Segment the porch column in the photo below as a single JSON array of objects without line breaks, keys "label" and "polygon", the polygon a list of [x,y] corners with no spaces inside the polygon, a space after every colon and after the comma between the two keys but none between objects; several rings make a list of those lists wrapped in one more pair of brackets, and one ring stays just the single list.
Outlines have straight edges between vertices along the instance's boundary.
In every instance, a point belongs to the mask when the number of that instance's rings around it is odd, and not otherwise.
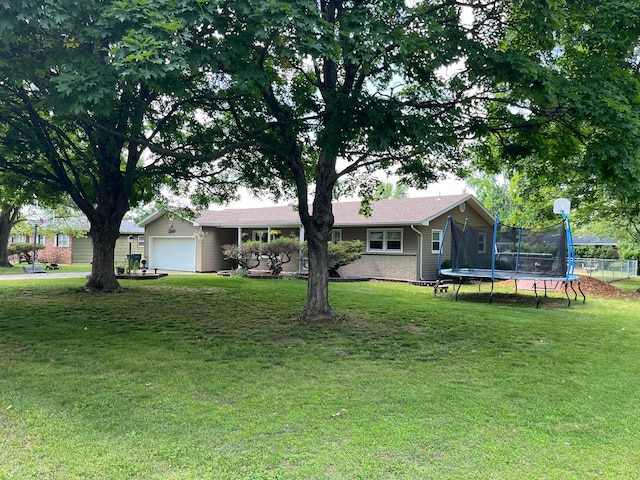
[{"label": "porch column", "polygon": [[242,242],[242,227],[238,227],[237,232],[237,242],[238,246],[240,246]]},{"label": "porch column", "polygon": [[[303,263],[303,249],[301,244],[299,251],[299,264],[298,273],[303,273],[308,270],[308,264],[306,267]],[[305,231],[304,226],[300,226],[299,229],[299,237],[300,243],[304,242]]]}]

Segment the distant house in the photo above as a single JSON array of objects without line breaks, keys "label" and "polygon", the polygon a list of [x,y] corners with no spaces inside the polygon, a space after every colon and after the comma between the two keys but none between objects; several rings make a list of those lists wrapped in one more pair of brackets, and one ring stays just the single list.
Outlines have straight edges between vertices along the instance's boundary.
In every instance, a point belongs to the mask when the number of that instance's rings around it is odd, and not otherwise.
[{"label": "distant house", "polygon": [[[44,249],[38,251],[38,260],[42,262],[53,262],[61,264],[82,263],[91,263],[93,255],[93,241],[88,234],[89,224],[86,219],[80,218],[73,221],[72,229],[79,232],[86,232],[86,236],[74,235],[66,233],[49,234],[45,235],[38,233],[37,243],[45,245]],[[128,236],[132,236],[131,252],[140,254],[144,253],[144,229],[135,225],[133,222],[123,221],[120,227],[120,236],[117,241],[114,257],[115,263],[125,263],[129,250]],[[9,243],[20,242],[32,243],[34,239],[32,235],[11,236]],[[47,231],[55,231],[51,224],[43,224]],[[61,230],[69,229],[61,227]]]},{"label": "distant house", "polygon": [[[360,202],[338,202],[333,204],[334,222],[331,241],[360,240],[365,243],[365,252],[360,260],[340,269],[341,275],[414,281],[435,279],[437,275],[437,258],[448,215],[462,223],[467,217],[470,223],[476,225],[493,225],[494,218],[473,195],[462,194],[432,197],[380,200],[372,203],[372,216],[366,217],[359,214]],[[140,222],[145,231],[145,255],[151,268],[196,272],[212,272],[231,269],[234,263],[223,258],[222,245],[252,240],[269,241],[275,238],[294,236],[304,241],[304,231],[297,212],[290,205],[264,208],[211,210],[202,212],[192,221],[170,215],[163,211],[157,212]],[[297,259],[285,265],[285,271],[304,271],[306,263]],[[444,253],[449,254],[449,247],[445,242]]]},{"label": "distant house", "polygon": [[603,238],[595,236],[573,236],[573,242],[574,246],[582,246],[605,247],[616,247],[618,241],[610,237],[603,237]]}]

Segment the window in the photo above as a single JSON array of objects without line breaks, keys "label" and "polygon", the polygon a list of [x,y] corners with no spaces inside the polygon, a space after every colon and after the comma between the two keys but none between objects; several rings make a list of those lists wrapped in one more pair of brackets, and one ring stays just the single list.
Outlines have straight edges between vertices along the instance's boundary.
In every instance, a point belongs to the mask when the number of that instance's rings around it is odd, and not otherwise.
[{"label": "window", "polygon": [[441,247],[442,235],[442,230],[432,230],[432,236],[431,240],[432,244],[432,253],[437,254],[435,253],[439,253]]},{"label": "window", "polygon": [[377,251],[382,252],[388,251],[389,252],[402,252],[403,248],[403,239],[402,230],[394,229],[396,230],[385,230],[382,229],[378,230],[368,230],[367,235],[367,251],[373,252]]},{"label": "window", "polygon": [[253,231],[252,232],[252,241],[263,242],[267,242],[268,236],[267,232],[265,231],[259,231],[255,230]]},{"label": "window", "polygon": [[402,251],[402,230],[397,230],[395,231],[386,231],[387,235],[386,248],[387,250],[391,250]]},{"label": "window", "polygon": [[331,242],[334,243],[334,244],[339,242],[342,241],[342,230],[340,229],[333,229],[331,233]]},{"label": "window", "polygon": [[282,231],[275,229],[270,229],[269,231],[265,230],[252,230],[251,240],[253,241],[266,243],[267,242],[276,240],[282,237]]},{"label": "window", "polygon": [[478,236],[478,253],[486,253],[486,233],[479,233]]},{"label": "window", "polygon": [[145,243],[145,236],[143,235],[138,235],[137,238],[137,244],[139,248],[140,248],[144,247]]},{"label": "window", "polygon": [[58,247],[69,247],[70,245],[70,235],[68,234],[56,234],[55,239],[55,246]]},{"label": "window", "polygon": [[36,243],[43,245],[45,245],[46,241],[46,237],[43,235],[38,235],[37,238]]},{"label": "window", "polygon": [[384,242],[384,231],[368,231],[368,250],[383,250]]}]

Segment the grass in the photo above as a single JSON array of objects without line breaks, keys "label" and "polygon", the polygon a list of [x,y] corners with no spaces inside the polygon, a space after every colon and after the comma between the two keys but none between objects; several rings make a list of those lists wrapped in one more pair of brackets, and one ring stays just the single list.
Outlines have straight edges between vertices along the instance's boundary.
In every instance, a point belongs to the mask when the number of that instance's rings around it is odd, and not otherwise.
[{"label": "grass", "polygon": [[622,290],[629,293],[633,293],[640,288],[640,278],[638,277],[617,281],[611,284]]},{"label": "grass", "polygon": [[[60,264],[60,270],[56,270],[51,272],[91,272],[91,264],[85,264],[78,263],[74,264]],[[15,263],[12,267],[0,267],[0,275],[10,275],[23,274],[23,267],[28,265],[26,264],[19,264]],[[43,268],[44,268],[44,264],[41,264]]]},{"label": "grass", "polygon": [[266,281],[198,275],[172,276],[153,282],[123,282],[125,292],[93,295],[82,290],[83,279],[0,282],[0,478],[303,479],[388,479],[461,478],[532,479],[637,478],[640,474],[640,382],[640,316],[637,300],[629,298],[604,300],[590,298],[567,309],[561,295],[534,309],[529,302],[513,303],[474,301],[476,287],[465,287],[464,301],[454,302],[451,293],[434,297],[432,290],[401,284],[368,282],[331,284],[331,303],[347,320],[307,326],[295,320],[304,305],[306,283],[299,281]]}]

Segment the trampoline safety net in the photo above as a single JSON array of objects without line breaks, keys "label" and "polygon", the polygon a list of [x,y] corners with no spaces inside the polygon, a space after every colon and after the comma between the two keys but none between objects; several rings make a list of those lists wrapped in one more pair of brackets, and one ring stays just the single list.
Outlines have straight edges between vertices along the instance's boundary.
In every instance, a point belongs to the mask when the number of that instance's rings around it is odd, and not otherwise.
[{"label": "trampoline safety net", "polygon": [[451,269],[455,271],[476,270],[492,270],[492,255],[495,255],[494,266],[495,271],[506,271],[543,276],[565,277],[567,271],[567,237],[564,222],[556,227],[540,230],[516,228],[498,224],[494,237],[494,226],[474,227],[451,220]]}]

